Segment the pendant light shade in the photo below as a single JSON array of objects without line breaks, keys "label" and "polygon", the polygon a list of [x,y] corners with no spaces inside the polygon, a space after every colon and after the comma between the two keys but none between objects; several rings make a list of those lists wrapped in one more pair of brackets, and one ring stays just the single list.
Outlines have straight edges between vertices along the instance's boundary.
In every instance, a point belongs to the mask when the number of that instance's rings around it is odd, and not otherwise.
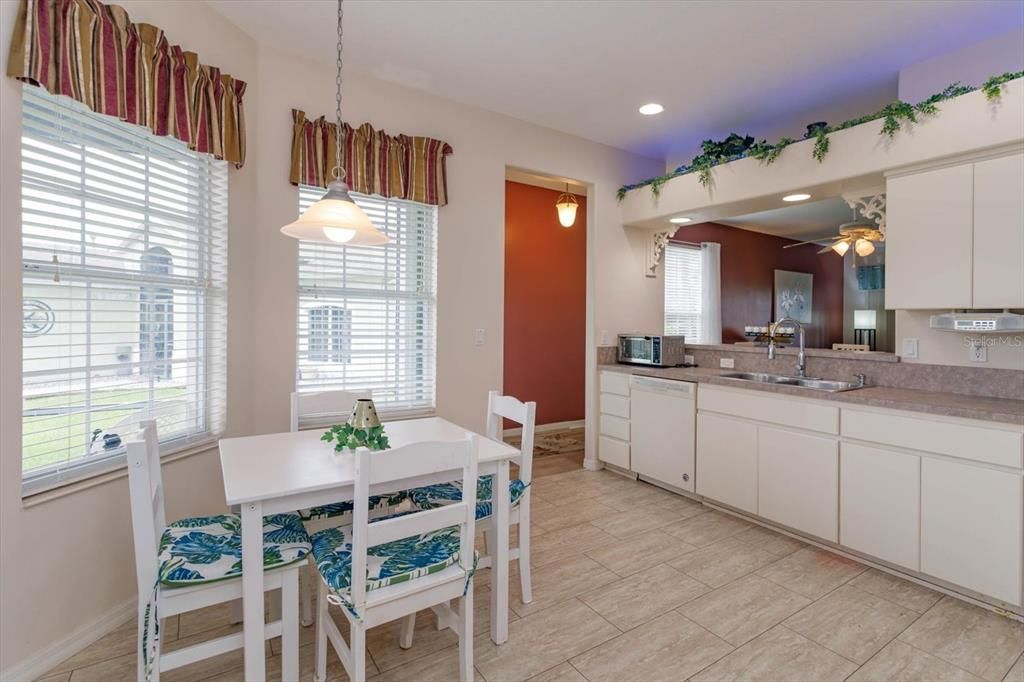
[{"label": "pendant light shade", "polygon": [[858,256],[865,257],[871,255],[875,250],[874,244],[868,239],[861,238],[856,241],[854,248]]},{"label": "pendant light shade", "polygon": [[848,250],[850,245],[849,241],[845,240],[841,240],[836,242],[832,244],[830,248],[837,254],[843,257]]},{"label": "pendant light shade", "polygon": [[568,189],[568,185],[566,182],[566,191],[559,196],[556,204],[556,208],[560,224],[566,228],[572,227],[575,222],[578,205],[576,198]]},{"label": "pendant light shade", "polygon": [[347,185],[341,180],[336,180],[328,185],[327,192],[315,203],[308,208],[298,220],[281,228],[281,232],[287,236],[302,240],[336,244],[369,246],[390,243],[389,238],[375,228],[368,216],[354,202],[349,194]]}]

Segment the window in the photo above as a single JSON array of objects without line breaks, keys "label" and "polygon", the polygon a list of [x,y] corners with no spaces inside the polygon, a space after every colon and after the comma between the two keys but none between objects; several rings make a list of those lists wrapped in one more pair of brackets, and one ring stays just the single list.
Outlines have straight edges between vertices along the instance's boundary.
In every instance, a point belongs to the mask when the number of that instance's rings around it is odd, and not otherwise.
[{"label": "window", "polygon": [[702,258],[700,248],[669,241],[664,257],[665,315],[665,335],[683,335],[687,341],[699,343],[703,339],[701,314],[702,310]]},{"label": "window", "polygon": [[[344,390],[371,390],[379,412],[393,416],[432,412],[435,403],[436,207],[415,202],[351,193],[377,227],[394,241],[390,245],[370,247],[348,247],[302,241],[298,242],[297,391]],[[299,214],[322,196],[323,189],[303,186],[299,191]]]},{"label": "window", "polygon": [[124,463],[124,440],[133,433],[140,418],[157,419],[164,453],[214,439],[223,429],[225,415],[226,163],[188,150],[186,144],[90,111],[74,101],[25,85],[22,116],[23,371],[23,488],[27,494]]}]

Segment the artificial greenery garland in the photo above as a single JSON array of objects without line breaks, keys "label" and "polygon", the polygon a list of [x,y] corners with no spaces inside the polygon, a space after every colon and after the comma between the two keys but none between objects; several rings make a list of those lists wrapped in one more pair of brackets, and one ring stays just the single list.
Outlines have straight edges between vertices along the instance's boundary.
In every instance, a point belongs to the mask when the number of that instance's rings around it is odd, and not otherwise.
[{"label": "artificial greenery garland", "polygon": [[334,450],[339,453],[346,448],[353,451],[360,447],[366,447],[372,450],[384,450],[389,448],[389,442],[382,425],[366,429],[358,428],[346,423],[332,426],[321,436],[321,440],[334,443]]},{"label": "artificial greenery garland", "polygon": [[[821,163],[828,153],[830,146],[829,134],[878,119],[884,119],[880,134],[892,139],[902,129],[918,122],[920,116],[932,116],[939,112],[935,104],[981,89],[989,102],[999,101],[1005,82],[1024,77],[1024,70],[991,77],[978,88],[955,83],[916,104],[896,100],[877,112],[845,121],[834,126],[819,126],[813,132],[812,157]],[[672,172],[637,183],[622,186],[616,193],[620,202],[628,191],[649,185],[653,196],[658,197],[664,184],[676,177],[697,171],[700,185],[711,188],[712,180],[712,167],[750,156],[769,166],[777,160],[785,148],[798,141],[791,138],[783,138],[772,144],[764,140],[756,142],[753,137],[732,133],[722,141],[706,140],[701,143],[701,153]]]}]

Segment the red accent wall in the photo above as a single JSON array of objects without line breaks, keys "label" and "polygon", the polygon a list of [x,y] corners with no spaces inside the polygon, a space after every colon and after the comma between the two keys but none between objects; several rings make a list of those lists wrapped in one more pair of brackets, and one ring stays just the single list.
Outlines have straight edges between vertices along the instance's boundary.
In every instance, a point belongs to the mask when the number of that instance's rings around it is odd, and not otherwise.
[{"label": "red accent wall", "polygon": [[504,392],[526,401],[537,401],[537,424],[584,419],[586,274],[586,199],[578,196],[579,205],[575,225],[567,230],[558,223],[555,204],[560,192],[509,181],[505,182],[504,363]]},{"label": "red accent wall", "polygon": [[681,227],[673,236],[673,240],[691,242],[719,242],[721,246],[722,343],[749,340],[744,337],[744,326],[769,324],[773,315],[774,269],[813,273],[814,278],[812,295],[813,330],[808,329],[807,346],[826,347],[843,341],[843,259],[833,254],[816,254],[821,247],[813,244],[787,249],[782,247],[796,241],[713,223]]}]

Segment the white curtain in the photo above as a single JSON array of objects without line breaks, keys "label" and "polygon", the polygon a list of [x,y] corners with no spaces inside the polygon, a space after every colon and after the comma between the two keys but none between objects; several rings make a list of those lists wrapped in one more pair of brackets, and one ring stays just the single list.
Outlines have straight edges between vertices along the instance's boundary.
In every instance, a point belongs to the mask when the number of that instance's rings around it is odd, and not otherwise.
[{"label": "white curtain", "polygon": [[720,244],[712,242],[701,242],[701,293],[702,297],[701,316],[702,343],[709,344],[718,344],[722,343],[720,268]]}]

